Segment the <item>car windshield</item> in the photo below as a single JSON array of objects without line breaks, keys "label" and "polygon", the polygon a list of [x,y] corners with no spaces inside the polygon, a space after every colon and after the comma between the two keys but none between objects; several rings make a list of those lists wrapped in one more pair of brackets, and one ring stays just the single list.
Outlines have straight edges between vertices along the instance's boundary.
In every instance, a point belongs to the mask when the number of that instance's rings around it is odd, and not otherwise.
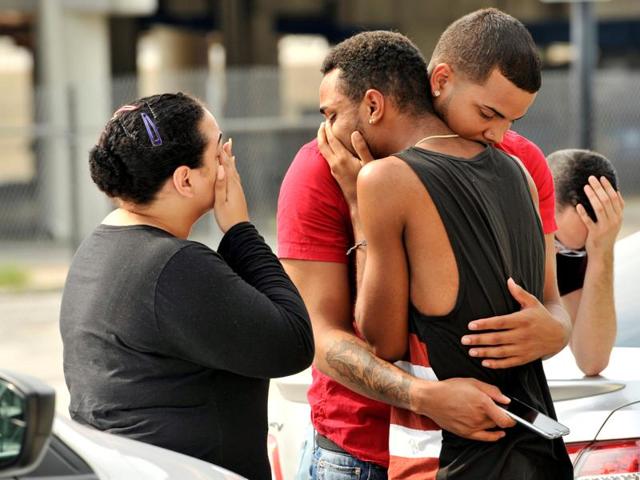
[{"label": "car windshield", "polygon": [[615,256],[615,299],[618,322],[618,332],[615,346],[626,347],[640,347],[640,232],[637,232],[619,241],[616,245]]}]

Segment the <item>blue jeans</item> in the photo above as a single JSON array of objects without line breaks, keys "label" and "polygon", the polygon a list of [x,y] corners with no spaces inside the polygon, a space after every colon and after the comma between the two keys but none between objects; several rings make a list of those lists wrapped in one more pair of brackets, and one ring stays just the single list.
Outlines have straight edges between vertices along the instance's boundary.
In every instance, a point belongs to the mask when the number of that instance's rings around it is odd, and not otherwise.
[{"label": "blue jeans", "polygon": [[314,480],[387,480],[387,470],[377,465],[359,460],[349,454],[333,452],[316,446],[311,466],[311,478]]},{"label": "blue jeans", "polygon": [[315,445],[315,432],[311,423],[309,423],[306,428],[305,439],[301,447],[299,464],[298,469],[293,480],[311,480],[311,467]]}]

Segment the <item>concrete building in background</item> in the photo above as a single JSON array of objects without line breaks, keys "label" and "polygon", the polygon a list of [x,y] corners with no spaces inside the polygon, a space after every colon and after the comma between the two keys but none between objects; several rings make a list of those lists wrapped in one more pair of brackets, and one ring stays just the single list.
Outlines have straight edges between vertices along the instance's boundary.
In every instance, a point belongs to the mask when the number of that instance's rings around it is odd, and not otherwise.
[{"label": "concrete building in background", "polygon": [[[90,185],[86,152],[92,147],[99,132],[95,126],[103,124],[111,111],[111,72],[109,19],[116,15],[149,15],[157,9],[156,0],[82,0],[48,0],[30,1],[0,1],[0,8],[25,13],[32,26],[31,36],[35,39],[29,42],[35,53],[34,83],[38,88],[37,109],[33,112],[36,122],[46,126],[47,134],[34,138],[37,171],[33,180],[37,186],[38,218],[34,219],[52,238],[77,242],[80,238],[93,229],[96,223],[108,210],[109,206],[103,195]],[[73,128],[75,135],[68,135]]]}]

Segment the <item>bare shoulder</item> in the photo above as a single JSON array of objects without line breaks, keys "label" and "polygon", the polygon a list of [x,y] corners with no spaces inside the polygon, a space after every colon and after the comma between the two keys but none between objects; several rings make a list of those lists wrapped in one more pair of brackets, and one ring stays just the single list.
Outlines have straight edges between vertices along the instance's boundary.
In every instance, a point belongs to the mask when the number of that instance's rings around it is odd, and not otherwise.
[{"label": "bare shoulder", "polygon": [[412,168],[403,160],[394,156],[384,158],[370,162],[361,169],[358,178],[358,204],[364,209],[374,206],[378,214],[386,217],[388,222],[394,222],[402,225],[410,221],[416,205],[430,206],[432,201],[426,189]]},{"label": "bare shoulder", "polygon": [[391,188],[393,189],[410,184],[413,176],[412,171],[406,163],[397,157],[391,156],[367,163],[361,170],[358,176],[358,186],[364,188]]}]

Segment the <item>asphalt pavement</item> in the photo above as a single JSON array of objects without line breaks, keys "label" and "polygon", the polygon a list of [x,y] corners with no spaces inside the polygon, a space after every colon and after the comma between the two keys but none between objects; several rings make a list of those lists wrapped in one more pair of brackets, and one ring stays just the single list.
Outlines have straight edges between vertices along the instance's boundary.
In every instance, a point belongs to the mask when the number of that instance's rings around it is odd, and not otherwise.
[{"label": "asphalt pavement", "polygon": [[58,325],[61,295],[60,289],[54,291],[42,292],[44,291],[0,294],[0,368],[17,371],[31,375],[44,381],[56,389],[56,409],[67,416],[68,400],[69,396],[64,382],[62,364],[62,345]]}]

